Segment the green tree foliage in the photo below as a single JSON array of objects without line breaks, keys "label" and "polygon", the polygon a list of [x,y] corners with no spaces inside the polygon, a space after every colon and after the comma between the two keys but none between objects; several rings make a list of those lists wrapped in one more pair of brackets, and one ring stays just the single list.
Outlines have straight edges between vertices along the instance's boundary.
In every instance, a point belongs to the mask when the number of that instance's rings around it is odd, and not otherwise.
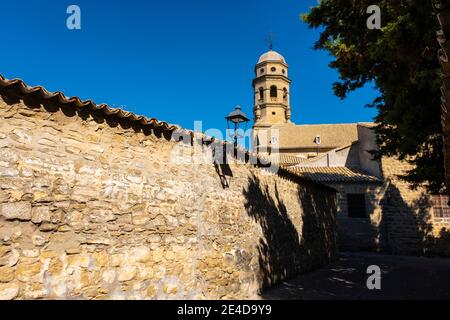
[{"label": "green tree foliage", "polygon": [[[334,58],[329,67],[339,70],[340,80],[333,85],[334,93],[343,100],[348,93],[367,84],[374,84],[380,94],[369,106],[377,108],[378,112],[376,120],[379,125],[376,130],[380,150],[379,155],[396,156],[411,163],[414,169],[402,177],[414,186],[425,185],[431,192],[436,192],[442,188],[444,180],[442,141],[440,85],[442,84],[441,71],[437,55],[436,32],[439,28],[430,0],[323,0],[301,18],[312,28],[320,28],[321,34],[314,48],[329,51]],[[381,8],[382,30],[368,30],[367,25],[367,8],[371,5],[377,5]]]}]

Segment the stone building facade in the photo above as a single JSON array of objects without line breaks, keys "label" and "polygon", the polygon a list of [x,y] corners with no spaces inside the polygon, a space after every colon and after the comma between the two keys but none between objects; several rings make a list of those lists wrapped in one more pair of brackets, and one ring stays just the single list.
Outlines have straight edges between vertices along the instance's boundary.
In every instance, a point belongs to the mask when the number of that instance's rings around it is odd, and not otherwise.
[{"label": "stone building facade", "polygon": [[[20,80],[8,80],[0,76],[0,299],[208,299],[255,298],[260,291],[282,280],[327,264],[334,259],[336,251],[335,223],[335,190],[324,185],[296,175],[292,170],[282,169],[275,173],[253,164],[240,162],[229,156],[229,164],[213,163],[212,147],[204,143],[204,137],[157,120],[140,117],[130,113],[76,98],[67,98],[61,93],[50,93],[41,87],[29,87]],[[198,156],[206,161],[195,163],[191,156]]]},{"label": "stone building facade", "polygon": [[[351,146],[336,149],[325,154],[296,165],[299,174],[308,175],[316,181],[320,181],[338,190],[338,231],[339,245],[342,250],[371,250],[401,254],[437,254],[450,255],[449,233],[450,229],[450,209],[447,203],[447,197],[440,195],[431,195],[423,188],[412,189],[408,183],[402,180],[400,176],[406,174],[411,168],[407,162],[391,157],[384,157],[380,160],[375,160],[370,152],[377,149],[375,135],[371,126],[357,124],[358,138]],[[325,173],[326,178],[322,177],[321,172]],[[328,159],[325,164],[323,158]]]},{"label": "stone building facade", "polygon": [[[255,120],[253,141],[256,151],[268,155],[284,167],[294,168],[298,175],[329,186],[337,190],[338,232],[338,242],[341,250],[365,250],[389,252],[397,254],[450,254],[450,209],[447,196],[429,194],[422,188],[413,189],[399,177],[410,169],[408,162],[386,157],[376,161],[372,153],[378,149],[373,128],[377,124],[367,123],[297,125],[285,114],[281,121],[269,116],[265,113],[258,113],[264,104],[261,100],[255,99]],[[270,82],[258,72],[261,61],[268,59],[270,64],[279,68],[287,68],[286,58],[272,51],[261,56],[258,62],[254,84],[255,96],[258,97],[255,83]],[[288,104],[285,110],[292,110]]]}]

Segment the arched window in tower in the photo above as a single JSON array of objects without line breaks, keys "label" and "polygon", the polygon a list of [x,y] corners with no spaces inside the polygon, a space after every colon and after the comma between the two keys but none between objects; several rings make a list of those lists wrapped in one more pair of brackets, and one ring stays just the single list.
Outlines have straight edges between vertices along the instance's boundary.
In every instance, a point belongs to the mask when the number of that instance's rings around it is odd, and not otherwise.
[{"label": "arched window in tower", "polygon": [[288,99],[288,92],[286,88],[283,88],[283,98],[286,103]]},{"label": "arched window in tower", "polygon": [[270,89],[270,97],[272,98],[276,98],[277,96],[277,87],[275,86],[271,86]]},{"label": "arched window in tower", "polygon": [[264,101],[264,90],[261,86],[259,89],[259,99],[260,101]]}]

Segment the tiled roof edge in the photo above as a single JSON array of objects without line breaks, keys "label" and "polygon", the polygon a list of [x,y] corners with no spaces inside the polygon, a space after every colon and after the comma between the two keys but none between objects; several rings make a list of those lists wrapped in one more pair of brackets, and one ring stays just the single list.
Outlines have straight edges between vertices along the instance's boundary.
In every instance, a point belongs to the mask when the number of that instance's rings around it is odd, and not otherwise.
[{"label": "tiled roof edge", "polygon": [[[288,167],[293,173],[302,177],[305,179],[317,182],[319,182],[317,179],[311,176],[315,174],[320,175],[329,175],[330,177],[328,183],[355,183],[362,182],[369,183],[382,184],[383,180],[378,177],[372,175],[365,171],[365,170],[346,167],[342,167],[355,175],[353,176],[343,176],[342,173],[330,173],[319,171],[324,168],[331,169],[335,167],[308,167],[306,168],[311,169],[311,172],[302,172],[301,169],[302,167]],[[313,172],[313,168],[317,168],[318,170],[317,172]],[[319,181],[322,183],[325,181]]]},{"label": "tiled roof edge", "polygon": [[170,131],[174,131],[182,128],[177,125],[170,124],[166,122],[160,121],[154,118],[150,118],[130,112],[117,108],[112,108],[105,104],[97,104],[91,100],[82,100],[78,97],[66,97],[65,94],[59,91],[55,92],[50,92],[42,86],[28,86],[22,79],[17,79],[9,80],[0,74],[0,88],[8,88],[17,87],[23,95],[34,94],[41,95],[41,98],[45,100],[56,99],[63,104],[73,104],[79,108],[88,108],[92,110],[98,110],[107,115],[114,115],[120,118],[127,119],[138,122],[142,125],[151,125],[155,127]]}]

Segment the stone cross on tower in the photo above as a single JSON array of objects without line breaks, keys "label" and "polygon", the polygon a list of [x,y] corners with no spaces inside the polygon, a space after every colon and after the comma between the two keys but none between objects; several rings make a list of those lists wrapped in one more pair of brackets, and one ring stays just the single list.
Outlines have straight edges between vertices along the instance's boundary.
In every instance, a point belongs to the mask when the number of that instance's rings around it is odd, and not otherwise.
[{"label": "stone cross on tower", "polygon": [[269,48],[271,52],[273,49],[274,40],[275,36],[271,31],[268,36],[265,40],[269,45]]}]

